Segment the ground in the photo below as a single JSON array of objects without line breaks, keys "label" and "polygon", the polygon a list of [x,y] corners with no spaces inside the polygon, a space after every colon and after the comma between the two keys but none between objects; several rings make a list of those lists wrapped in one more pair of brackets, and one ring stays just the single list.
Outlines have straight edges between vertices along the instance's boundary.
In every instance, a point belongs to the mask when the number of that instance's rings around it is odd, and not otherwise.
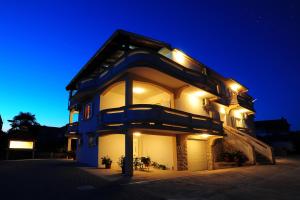
[{"label": "ground", "polygon": [[114,171],[111,175],[107,170],[90,168],[82,166],[78,166],[75,162],[68,160],[44,160],[0,161],[0,199],[73,199],[141,199],[145,200],[150,199],[216,199],[290,199],[299,199],[300,193],[300,157],[277,159],[277,165],[261,165],[235,168],[220,170],[196,172],[175,172],[166,171],[138,172],[133,179],[128,179],[122,178]]}]

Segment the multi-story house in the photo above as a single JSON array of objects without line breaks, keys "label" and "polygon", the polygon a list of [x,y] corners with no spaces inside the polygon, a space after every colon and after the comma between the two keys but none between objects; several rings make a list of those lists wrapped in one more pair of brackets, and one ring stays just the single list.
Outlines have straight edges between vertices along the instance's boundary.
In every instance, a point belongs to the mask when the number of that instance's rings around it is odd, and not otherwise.
[{"label": "multi-story house", "polygon": [[256,139],[253,130],[253,117],[255,113],[253,106],[253,98],[247,94],[248,89],[233,79],[224,77],[208,67],[168,44],[126,31],[117,30],[71,81],[66,88],[70,93],[69,99],[70,121],[68,128],[68,150],[76,148],[76,159],[80,162],[95,166],[101,167],[101,157],[108,156],[113,160],[112,167],[118,167],[117,162],[121,156],[125,156],[125,171],[130,177],[133,173],[133,157],[149,156],[154,161],[164,165],[171,170],[198,170],[213,169],[220,153],[220,146],[224,146],[241,151],[248,157],[250,163],[255,163],[255,152],[260,153],[274,163],[271,147]]}]

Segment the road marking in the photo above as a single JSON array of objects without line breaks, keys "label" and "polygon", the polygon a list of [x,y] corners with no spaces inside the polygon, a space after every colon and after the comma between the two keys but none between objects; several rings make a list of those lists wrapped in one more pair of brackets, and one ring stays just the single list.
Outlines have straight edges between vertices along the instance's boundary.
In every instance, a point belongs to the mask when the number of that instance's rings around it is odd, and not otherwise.
[{"label": "road marking", "polygon": [[77,189],[81,191],[86,191],[95,189],[95,187],[91,185],[81,185],[83,186],[79,186],[75,189]]}]

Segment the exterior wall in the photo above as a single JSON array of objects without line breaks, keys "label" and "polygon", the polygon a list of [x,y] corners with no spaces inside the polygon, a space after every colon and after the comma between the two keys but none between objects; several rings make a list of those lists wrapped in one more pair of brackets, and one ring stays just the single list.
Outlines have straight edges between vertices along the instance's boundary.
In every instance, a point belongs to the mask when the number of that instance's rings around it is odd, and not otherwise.
[{"label": "exterior wall", "polygon": [[209,116],[209,115],[203,108],[203,99],[199,97],[195,97],[186,93],[183,92],[180,96],[179,98],[175,99],[175,109],[199,115],[205,116]]},{"label": "exterior wall", "polygon": [[101,157],[105,156],[109,156],[112,160],[112,168],[116,169],[120,169],[118,162],[120,157],[125,155],[125,135],[123,134],[109,134],[111,135],[106,135],[100,136],[98,140],[99,152],[98,154],[99,160],[98,166],[100,167],[104,167],[105,166],[101,164]]},{"label": "exterior wall", "polygon": [[159,105],[167,107],[172,107],[172,99],[171,95],[170,95],[165,92],[161,92],[163,93],[157,94],[155,95],[150,97],[140,101],[142,102],[140,103],[145,104],[150,104]]},{"label": "exterior wall", "polygon": [[151,135],[146,134],[142,134],[139,138],[138,136],[139,144],[139,157],[144,156],[148,156],[152,159],[151,160],[160,164],[166,165],[168,169],[176,169],[175,165],[176,161],[176,150],[175,146],[176,142],[176,138],[173,136]]},{"label": "exterior wall", "polygon": [[110,108],[115,108],[125,106],[125,96],[123,95],[112,92],[108,92],[104,95],[101,95],[100,98],[100,110],[102,110]]},{"label": "exterior wall", "polygon": [[[81,136],[81,138],[77,148],[76,157],[77,155],[77,160],[81,163],[83,163],[96,167],[98,166],[98,145],[95,145],[91,146],[88,141],[89,139],[87,134],[89,133],[93,133],[97,130],[98,124],[98,115],[97,115],[99,111],[99,100],[98,95],[94,95],[96,96],[89,101],[87,101],[82,104],[81,112],[79,114],[79,133]],[[92,115],[90,119],[84,120],[84,115],[83,117],[84,111],[83,111],[85,103],[92,103]]]}]

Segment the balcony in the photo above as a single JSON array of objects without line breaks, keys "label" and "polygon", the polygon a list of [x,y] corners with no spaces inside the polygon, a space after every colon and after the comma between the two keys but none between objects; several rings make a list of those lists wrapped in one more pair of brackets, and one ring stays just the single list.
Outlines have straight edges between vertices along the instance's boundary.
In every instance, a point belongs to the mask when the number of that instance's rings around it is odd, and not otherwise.
[{"label": "balcony", "polygon": [[107,109],[100,112],[99,121],[100,126],[100,130],[107,131],[121,130],[125,128],[133,128],[154,129],[174,131],[199,133],[206,132],[217,135],[223,135],[223,129],[222,122],[218,121],[215,121],[208,117],[193,114],[157,105],[141,104],[136,104],[130,106],[117,108]]},{"label": "balcony", "polygon": [[253,98],[245,94],[241,95],[238,95],[237,98],[238,104],[245,108],[249,109],[250,110],[254,111]]},{"label": "balcony", "polygon": [[70,135],[74,134],[78,134],[78,122],[75,122],[71,123],[67,125],[67,134]]}]

